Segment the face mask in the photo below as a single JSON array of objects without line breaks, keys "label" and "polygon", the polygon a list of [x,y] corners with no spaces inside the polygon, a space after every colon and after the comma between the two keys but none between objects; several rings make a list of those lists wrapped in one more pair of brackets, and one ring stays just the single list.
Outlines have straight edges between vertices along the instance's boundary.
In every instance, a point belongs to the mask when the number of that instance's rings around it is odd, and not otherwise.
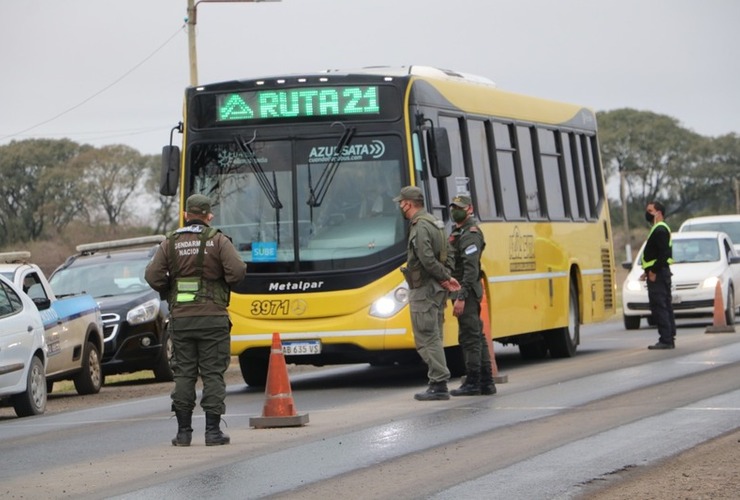
[{"label": "face mask", "polygon": [[645,218],[648,223],[652,224],[654,221],[654,214],[650,214],[652,213],[646,211],[645,214]]},{"label": "face mask", "polygon": [[406,211],[403,204],[401,203],[399,203],[399,210],[402,216],[403,217],[405,218]]},{"label": "face mask", "polygon": [[457,223],[463,222],[467,217],[468,214],[466,209],[454,208],[451,211],[451,216],[453,220]]}]

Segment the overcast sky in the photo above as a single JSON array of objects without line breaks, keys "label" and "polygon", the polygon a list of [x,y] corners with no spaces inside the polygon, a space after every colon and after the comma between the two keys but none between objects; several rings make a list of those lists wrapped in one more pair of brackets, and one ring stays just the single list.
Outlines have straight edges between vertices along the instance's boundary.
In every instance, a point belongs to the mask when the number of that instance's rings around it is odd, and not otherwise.
[{"label": "overcast sky", "polygon": [[[283,0],[279,3],[201,3],[198,7],[197,46],[199,83],[335,68],[350,68],[373,65],[424,65],[446,68],[488,77],[507,90],[586,105],[599,112],[626,107],[673,116],[685,127],[708,137],[740,132],[740,0]],[[92,145],[127,144],[146,154],[157,154],[169,140],[169,130],[181,120],[183,90],[189,83],[185,0],[0,0],[0,144],[27,138],[67,138]]]}]

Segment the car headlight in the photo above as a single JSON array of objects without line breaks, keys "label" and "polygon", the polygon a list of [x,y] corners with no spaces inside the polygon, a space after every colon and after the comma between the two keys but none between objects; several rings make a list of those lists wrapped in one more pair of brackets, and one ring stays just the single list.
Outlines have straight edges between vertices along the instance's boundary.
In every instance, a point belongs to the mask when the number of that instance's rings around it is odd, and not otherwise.
[{"label": "car headlight", "polygon": [[711,276],[713,277],[706,278],[702,283],[702,288],[716,288],[717,283],[719,282],[719,278],[715,276]]},{"label": "car headlight", "polygon": [[409,290],[407,284],[404,282],[391,291],[373,302],[370,308],[370,315],[375,317],[384,318],[388,318],[399,312],[408,302]]},{"label": "car headlight", "polygon": [[160,299],[152,299],[128,311],[126,319],[129,323],[133,325],[149,322],[154,320],[158,316],[160,305]]},{"label": "car headlight", "polygon": [[638,280],[630,280],[626,282],[625,288],[630,291],[641,291],[642,289],[642,283]]}]

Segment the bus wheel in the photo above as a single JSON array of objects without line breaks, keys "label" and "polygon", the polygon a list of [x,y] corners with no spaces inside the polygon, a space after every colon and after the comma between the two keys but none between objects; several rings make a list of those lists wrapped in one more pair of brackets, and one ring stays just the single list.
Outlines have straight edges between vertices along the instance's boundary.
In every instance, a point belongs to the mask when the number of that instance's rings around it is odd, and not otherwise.
[{"label": "bus wheel", "polygon": [[570,288],[569,301],[568,322],[567,326],[550,331],[546,335],[546,339],[550,353],[553,358],[566,358],[574,356],[579,342],[579,307],[577,290],[575,285],[571,282]]},{"label": "bus wheel", "polygon": [[623,316],[625,329],[628,330],[637,330],[640,328],[641,316],[628,316]]},{"label": "bus wheel", "polygon": [[239,357],[239,364],[243,379],[250,387],[259,388],[264,388],[267,380],[268,362],[269,362],[267,357],[250,356],[242,353]]}]

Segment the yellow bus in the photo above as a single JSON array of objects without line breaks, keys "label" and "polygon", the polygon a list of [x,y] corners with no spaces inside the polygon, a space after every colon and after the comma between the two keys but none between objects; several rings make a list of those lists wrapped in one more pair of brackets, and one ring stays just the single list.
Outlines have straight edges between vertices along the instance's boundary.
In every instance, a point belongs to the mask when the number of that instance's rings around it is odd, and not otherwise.
[{"label": "yellow bus", "polygon": [[[320,365],[350,363],[417,363],[407,304],[407,286],[400,271],[405,259],[407,226],[392,198],[406,185],[418,185],[424,190],[428,210],[451,226],[447,204],[458,193],[470,191],[486,240],[482,271],[493,339],[503,344],[517,344],[522,356],[530,358],[574,356],[579,340],[579,325],[605,319],[614,313],[615,273],[611,231],[594,114],[588,108],[505,92],[486,79],[446,70],[415,66],[395,68],[380,67],[238,80],[187,88],[185,95],[184,120],[176,129],[183,134],[182,151],[171,143],[163,149],[162,195],[180,195],[181,202],[192,193],[202,193],[214,200],[214,225],[230,236],[248,265],[248,276],[231,295],[232,355],[238,355],[244,380],[251,386],[265,385],[272,333],[279,332],[288,363]],[[457,339],[457,323],[448,309],[443,338],[453,374],[464,370]]]}]

